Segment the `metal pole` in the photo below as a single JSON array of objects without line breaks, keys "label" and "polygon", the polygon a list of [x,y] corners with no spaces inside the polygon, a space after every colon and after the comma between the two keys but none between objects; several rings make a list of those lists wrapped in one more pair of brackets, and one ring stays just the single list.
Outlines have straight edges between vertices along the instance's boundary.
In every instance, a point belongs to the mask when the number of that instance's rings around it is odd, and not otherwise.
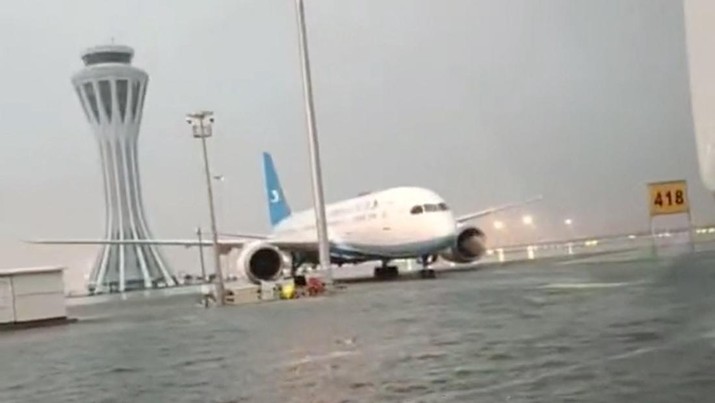
[{"label": "metal pole", "polygon": [[[200,246],[198,249],[199,251],[200,263],[202,279],[202,282],[205,282],[207,280],[205,266],[204,256],[203,251],[203,247]],[[202,232],[200,227],[197,227],[197,233],[199,244],[202,244]]]},{"label": "metal pole", "polygon": [[207,192],[208,192],[210,216],[211,220],[213,246],[214,254],[216,281],[217,305],[224,305],[224,291],[223,276],[221,268],[220,252],[218,242],[218,235],[214,207],[213,194],[206,142],[206,137],[204,134],[204,124],[202,119],[200,120],[201,132],[201,139],[203,154],[205,169]]},{"label": "metal pole", "polygon": [[688,232],[690,245],[690,249],[691,253],[694,253],[696,249],[695,248],[695,238],[694,234],[693,227],[692,215],[690,209],[688,208],[687,216],[688,218]]},{"label": "metal pole", "polygon": [[[205,308],[208,308],[209,304],[208,298],[209,299],[208,295],[204,294],[204,288],[207,280],[206,275],[204,258],[203,251],[203,246],[198,247],[200,259],[201,273],[201,296],[202,302]],[[200,226],[196,230],[197,234],[199,243],[200,246],[202,243],[202,232]]]},{"label": "metal pole", "polygon": [[305,104],[308,134],[314,206],[319,248],[319,262],[321,267],[327,270],[326,286],[332,289],[333,281],[332,268],[330,262],[330,251],[327,230],[325,209],[317,133],[315,118],[308,51],[307,36],[304,13],[303,0],[296,0],[297,16],[299,31],[299,41]]},{"label": "metal pole", "polygon": [[[224,185],[225,177],[222,175],[214,175],[212,178],[218,182],[217,186],[219,195],[218,196],[217,221],[221,223],[225,223],[224,218],[225,218],[224,211],[224,201],[225,195],[224,197],[225,192]],[[222,225],[217,223],[217,227],[219,230],[219,232],[223,231]]]},{"label": "metal pole", "polygon": [[653,222],[653,217],[651,217],[650,220],[650,228],[652,244],[652,256],[655,258],[659,257],[658,256],[658,250],[656,236],[656,231]]}]

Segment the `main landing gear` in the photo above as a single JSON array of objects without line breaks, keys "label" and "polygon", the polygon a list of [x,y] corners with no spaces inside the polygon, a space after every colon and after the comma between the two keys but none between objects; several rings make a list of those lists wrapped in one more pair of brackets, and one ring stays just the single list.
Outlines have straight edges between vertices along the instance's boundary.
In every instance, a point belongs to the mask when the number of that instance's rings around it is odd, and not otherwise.
[{"label": "main landing gear", "polygon": [[307,280],[305,274],[298,274],[298,268],[306,262],[305,257],[299,254],[293,253],[291,260],[291,267],[290,274],[293,279],[295,286],[301,287],[307,285]]},{"label": "main landing gear", "polygon": [[399,276],[399,274],[397,266],[387,266],[388,261],[383,261],[382,266],[374,267],[374,278],[383,280],[387,279],[393,279]]},{"label": "main landing gear", "polygon": [[428,266],[436,261],[436,256],[432,255],[424,255],[417,260],[422,265],[422,269],[420,271],[420,278],[425,279],[431,279],[436,278],[436,272]]}]

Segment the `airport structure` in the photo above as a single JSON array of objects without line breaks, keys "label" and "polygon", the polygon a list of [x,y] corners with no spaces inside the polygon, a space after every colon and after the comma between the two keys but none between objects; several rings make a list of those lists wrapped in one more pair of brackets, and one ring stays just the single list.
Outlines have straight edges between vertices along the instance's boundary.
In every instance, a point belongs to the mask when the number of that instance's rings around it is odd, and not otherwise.
[{"label": "airport structure", "polygon": [[[72,82],[85,114],[98,142],[103,174],[105,204],[105,240],[137,240],[151,238],[143,203],[137,157],[138,138],[148,81],[147,73],[131,64],[134,52],[130,47],[112,44],[94,47],[85,51],[82,56],[85,67],[72,77]],[[112,244],[103,246],[92,269],[88,287],[90,293],[116,292],[176,285],[176,279],[159,250],[152,245]]]},{"label": "airport structure", "polygon": [[712,21],[715,17],[715,3],[711,0],[687,0],[683,2],[685,23],[686,44],[692,114],[701,179],[705,186],[711,193],[715,194],[715,112],[715,76],[713,72],[715,68],[715,57],[712,50],[715,45],[715,26]]}]

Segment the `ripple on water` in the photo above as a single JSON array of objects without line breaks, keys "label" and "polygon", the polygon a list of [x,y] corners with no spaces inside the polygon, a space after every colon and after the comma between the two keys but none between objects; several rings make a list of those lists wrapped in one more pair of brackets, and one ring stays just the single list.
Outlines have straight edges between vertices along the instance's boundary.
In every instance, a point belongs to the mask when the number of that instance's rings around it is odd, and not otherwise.
[{"label": "ripple on water", "polygon": [[349,385],[350,389],[356,390],[368,388],[372,388],[375,386],[374,383],[370,382],[351,382]]},{"label": "ripple on water", "polygon": [[133,373],[140,372],[140,369],[131,367],[117,366],[116,367],[112,367],[107,369],[106,372],[108,374],[116,374],[129,373]]},{"label": "ripple on water", "polygon": [[464,340],[458,337],[452,337],[448,338],[442,338],[434,340],[430,343],[431,345],[441,347],[445,347],[449,346],[460,345],[464,343]]},{"label": "ripple on water", "polygon": [[226,360],[226,357],[222,356],[215,356],[213,357],[202,357],[194,358],[178,362],[171,367],[182,369],[203,364],[214,364],[214,363],[218,364]]},{"label": "ripple on water", "polygon": [[421,361],[438,360],[448,355],[445,351],[423,351],[418,353],[417,353],[406,356],[402,361]]},{"label": "ripple on water", "polygon": [[496,353],[489,354],[485,356],[486,359],[492,361],[500,361],[511,360],[515,358],[514,355],[507,352],[494,352]]},{"label": "ripple on water", "polygon": [[410,381],[392,381],[382,385],[382,389],[387,392],[397,394],[404,395],[413,393],[418,392],[424,392],[429,390],[428,386],[421,383],[414,382]]},{"label": "ripple on water", "polygon": [[636,331],[634,332],[630,332],[620,335],[621,338],[630,343],[641,344],[645,342],[662,340],[664,338],[660,333],[651,331]]}]

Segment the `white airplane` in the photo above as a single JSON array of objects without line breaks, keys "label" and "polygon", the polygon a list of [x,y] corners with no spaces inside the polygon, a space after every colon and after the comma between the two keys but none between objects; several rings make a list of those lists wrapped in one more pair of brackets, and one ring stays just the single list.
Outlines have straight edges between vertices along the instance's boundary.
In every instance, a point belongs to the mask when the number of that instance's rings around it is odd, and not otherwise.
[{"label": "white airplane", "polygon": [[[484,232],[476,226],[466,225],[467,221],[539,200],[541,196],[519,203],[509,204],[455,217],[443,198],[433,191],[418,187],[395,187],[384,190],[362,194],[357,197],[326,205],[326,213],[331,263],[339,265],[378,261],[382,262],[373,272],[379,278],[398,276],[398,267],[388,265],[392,260],[415,258],[424,266],[420,272],[422,277],[433,277],[435,272],[428,267],[438,257],[457,263],[475,262],[486,252]],[[281,277],[288,264],[293,275],[304,264],[318,264],[318,244],[314,209],[292,213],[284,195],[270,154],[263,153],[266,197],[272,231],[269,235],[235,234],[236,239],[218,239],[222,253],[227,253],[233,248],[241,248],[237,261],[249,281],[257,284],[261,281],[275,281]],[[37,240],[28,242],[43,244],[142,244],[209,247],[213,245],[212,240],[93,240],[69,239],[65,240]]]}]

